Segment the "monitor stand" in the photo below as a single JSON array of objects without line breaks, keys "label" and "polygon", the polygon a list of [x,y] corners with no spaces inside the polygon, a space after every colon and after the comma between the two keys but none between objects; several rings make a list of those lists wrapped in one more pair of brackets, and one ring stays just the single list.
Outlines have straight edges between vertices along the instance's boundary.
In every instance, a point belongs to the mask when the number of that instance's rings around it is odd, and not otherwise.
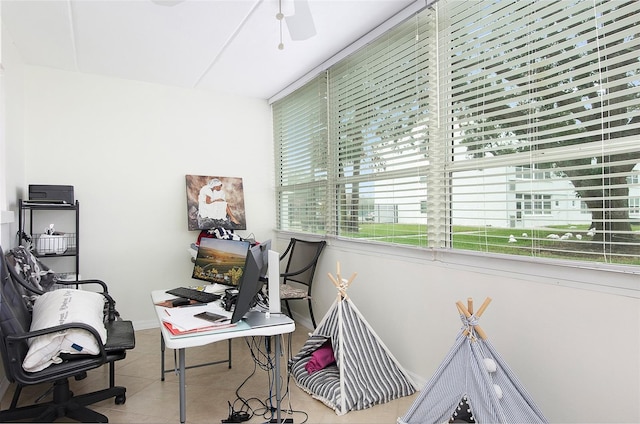
[{"label": "monitor stand", "polygon": [[281,307],[279,287],[280,276],[279,273],[279,253],[272,250],[268,250],[268,282],[269,304],[269,312],[275,314],[281,312]]}]

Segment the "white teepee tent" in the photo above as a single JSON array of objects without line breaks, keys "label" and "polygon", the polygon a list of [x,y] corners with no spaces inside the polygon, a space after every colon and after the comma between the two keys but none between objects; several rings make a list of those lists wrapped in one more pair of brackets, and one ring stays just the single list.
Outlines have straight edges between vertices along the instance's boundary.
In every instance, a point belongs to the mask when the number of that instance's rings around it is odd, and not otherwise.
[{"label": "white teepee tent", "polygon": [[443,423],[449,421],[487,423],[546,423],[547,421],[517,378],[488,340],[485,333],[478,324],[478,319],[491,301],[487,298],[477,313],[473,315],[472,302],[467,309],[460,301],[457,304],[464,325],[457,337],[454,345],[432,377],[408,411],[397,423],[412,424]]},{"label": "white teepee tent", "polygon": [[[346,294],[347,287],[353,281],[355,274],[347,281],[341,279],[338,266],[338,278],[328,275],[339,290],[337,299],[297,355],[290,360],[289,368],[298,386],[333,409],[340,416],[352,410],[360,410],[404,396],[413,394],[416,389],[415,385]],[[311,374],[307,371],[306,366],[313,354],[329,340],[331,342],[335,363]]]}]

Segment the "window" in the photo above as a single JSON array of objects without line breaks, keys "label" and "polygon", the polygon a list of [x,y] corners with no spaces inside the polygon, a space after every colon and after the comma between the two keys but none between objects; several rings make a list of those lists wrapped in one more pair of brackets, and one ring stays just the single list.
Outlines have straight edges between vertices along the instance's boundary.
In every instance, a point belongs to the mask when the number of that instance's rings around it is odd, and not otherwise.
[{"label": "window", "polygon": [[326,76],[322,74],[286,100],[273,105],[274,136],[276,149],[275,156],[276,160],[278,208],[277,212],[278,228],[287,230],[314,233],[324,233],[327,210],[328,188],[327,155],[327,131]]},{"label": "window", "polygon": [[[321,137],[301,133],[307,118],[294,117],[283,123],[278,110],[310,109],[316,101],[306,94],[315,81],[274,104],[274,128],[277,146],[279,229],[319,232],[336,237],[433,247],[640,265],[640,230],[638,173],[640,160],[640,35],[636,29],[640,11],[635,1],[472,1],[441,0],[326,70],[326,102]],[[285,143],[292,132],[301,144],[319,152],[324,163],[314,169],[313,192],[309,194],[309,182],[292,184],[288,175],[296,168],[283,159],[299,151]],[[323,225],[304,226],[297,214]],[[305,213],[290,214],[299,201]]]},{"label": "window", "polygon": [[535,168],[532,170],[531,166],[528,165],[524,166],[516,166],[516,179],[548,179],[552,177],[552,171],[543,171],[535,170]]},{"label": "window", "polygon": [[[432,75],[435,63],[430,49],[425,47],[431,44],[428,36],[433,30],[433,16],[423,16],[406,22],[331,68],[328,80],[331,127],[329,144],[333,153],[331,167],[335,172],[336,214],[332,223],[332,232],[339,236],[351,238],[373,238],[379,241],[400,242],[410,239],[412,243],[426,246],[426,238],[422,236],[426,223],[421,204],[426,192],[425,171],[428,165],[427,148],[427,130],[434,101]],[[372,206],[375,220],[363,224],[361,210]]]},{"label": "window", "polygon": [[[454,191],[451,203],[453,247],[459,242],[466,246],[476,244],[481,250],[549,257],[593,259],[637,263],[637,240],[630,214],[630,187],[627,180],[640,159],[637,147],[640,122],[638,118],[640,71],[638,48],[640,42],[635,25],[639,11],[635,2],[562,1],[558,2],[474,2],[471,8],[467,2],[442,1],[439,10],[450,22],[440,33],[448,43],[448,73],[442,82],[447,88],[446,114],[450,117],[454,152],[451,167]],[[522,193],[522,213],[509,211],[509,192],[503,188],[514,179],[517,192]],[[461,223],[476,227],[479,237],[473,240],[459,230]],[[504,238],[517,231],[529,236],[505,247]],[[482,222],[472,222],[467,215],[477,208],[483,212]],[[590,215],[582,214],[576,199],[587,205]],[[528,180],[520,178],[524,167],[530,172]],[[543,179],[535,176],[542,170],[548,170]],[[550,209],[549,198],[559,206]]]},{"label": "window", "polygon": [[[522,219],[522,212],[530,214],[551,214],[551,195],[533,194],[535,195],[527,194],[522,194],[518,193],[516,196],[516,210],[520,212],[519,219]],[[559,202],[556,202],[556,206],[560,206]]]}]

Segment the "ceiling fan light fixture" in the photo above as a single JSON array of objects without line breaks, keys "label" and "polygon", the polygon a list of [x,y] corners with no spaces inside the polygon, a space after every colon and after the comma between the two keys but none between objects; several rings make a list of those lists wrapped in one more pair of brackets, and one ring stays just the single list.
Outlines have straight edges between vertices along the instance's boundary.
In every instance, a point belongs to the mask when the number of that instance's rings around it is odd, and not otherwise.
[{"label": "ceiling fan light fixture", "polygon": [[316,29],[309,5],[308,0],[294,0],[295,10],[294,14],[290,16],[285,16],[285,19],[290,36],[292,40],[297,41],[306,40],[316,35]]}]

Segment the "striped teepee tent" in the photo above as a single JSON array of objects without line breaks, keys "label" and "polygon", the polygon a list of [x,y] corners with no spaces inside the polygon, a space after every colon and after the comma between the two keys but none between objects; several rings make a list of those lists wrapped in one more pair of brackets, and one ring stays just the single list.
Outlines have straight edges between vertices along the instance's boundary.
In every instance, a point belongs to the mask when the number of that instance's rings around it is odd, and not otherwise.
[{"label": "striped teepee tent", "polygon": [[[355,274],[348,281],[341,279],[338,266],[338,278],[328,275],[339,290],[338,298],[296,356],[289,361],[289,368],[298,386],[333,409],[340,416],[352,410],[359,410],[415,393],[415,385],[345,293]],[[315,353],[330,342],[335,362],[317,371],[310,373],[308,366]]]},{"label": "striped teepee tent", "polygon": [[455,341],[454,345],[432,377],[405,415],[398,420],[398,424],[420,424],[452,422],[493,423],[546,423],[547,421],[517,378],[487,339],[486,335],[477,322],[491,300],[487,298],[477,313],[473,315],[473,308],[470,300],[467,308],[460,302],[456,302],[464,325]]}]

